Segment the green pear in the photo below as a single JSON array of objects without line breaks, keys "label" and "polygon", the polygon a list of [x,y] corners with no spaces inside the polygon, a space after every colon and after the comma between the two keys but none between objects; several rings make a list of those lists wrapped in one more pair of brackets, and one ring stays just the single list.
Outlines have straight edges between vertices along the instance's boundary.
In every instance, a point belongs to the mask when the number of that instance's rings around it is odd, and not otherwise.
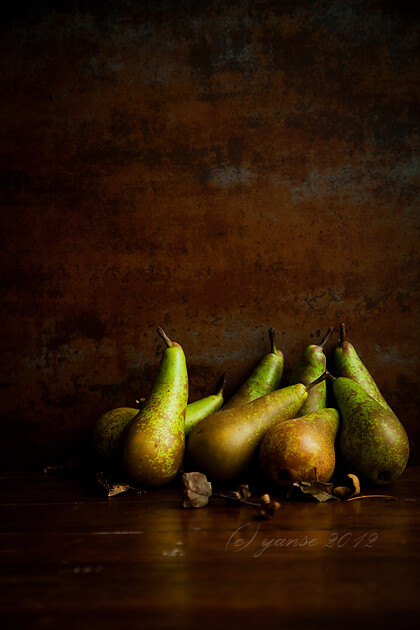
[{"label": "green pear", "polygon": [[353,345],[346,340],[345,324],[340,324],[340,338],[339,343],[334,352],[333,361],[334,372],[337,376],[350,378],[363,387],[363,389],[388,411],[394,413],[386,401],[370,373],[359,357]]},{"label": "green pear", "polygon": [[240,388],[228,402],[224,405],[223,409],[230,409],[250,402],[266,394],[279,388],[283,372],[284,362],[283,353],[276,348],[275,333],[274,328],[269,328],[269,334],[271,347],[271,351],[263,357]]},{"label": "green pear", "polygon": [[188,437],[196,424],[208,416],[218,411],[222,407],[224,400],[223,394],[227,379],[227,374],[224,373],[218,390],[216,393],[188,404],[186,411],[185,426],[185,436]]},{"label": "green pear", "polygon": [[244,405],[229,409],[223,409],[209,416],[196,425],[189,437],[187,450],[190,462],[201,472],[207,475],[211,481],[216,481],[224,483],[236,480],[247,472],[262,440],[269,429],[279,422],[295,417],[303,403],[306,399],[310,388],[320,381],[318,380],[309,386],[302,384],[297,384],[276,390]]},{"label": "green pear", "polygon": [[342,424],[339,443],[341,455],[353,472],[363,477],[374,484],[385,485],[399,478],[406,467],[409,455],[409,443],[405,429],[393,413],[386,409],[382,405],[366,392],[361,385],[347,377],[338,377],[333,380],[333,390],[342,418]]},{"label": "green pear", "polygon": [[137,482],[152,486],[161,486],[171,481],[180,470],[185,448],[185,418],[188,396],[188,380],[185,356],[181,345],[170,340],[162,328],[158,328],[158,332],[167,345],[163,354],[158,373],[149,398],[142,409],[138,413],[124,428],[119,443],[122,467],[126,474]]},{"label": "green pear", "polygon": [[112,465],[117,462],[118,456],[118,443],[122,432],[124,428],[138,413],[139,409],[127,407],[120,407],[105,412],[96,422],[93,428],[92,437],[92,442],[94,453],[102,464],[108,465]]},{"label": "green pear", "polygon": [[[325,371],[327,361],[324,352],[324,347],[330,338],[332,333],[337,329],[330,327],[322,340],[319,344],[311,344],[306,347],[301,354],[289,380],[289,385],[300,383],[307,385],[311,383]],[[325,408],[327,405],[327,393],[326,382],[322,381],[317,386],[312,388],[308,394],[307,398],[299,412],[298,416],[303,416],[312,412]]]},{"label": "green pear", "polygon": [[[118,443],[124,428],[138,413],[139,409],[128,407],[119,407],[106,412],[98,419],[93,428],[92,437],[93,450],[99,461],[106,466],[113,466],[118,461]],[[208,415],[217,411],[223,406],[223,391],[226,383],[227,375],[224,374],[217,393],[188,404],[186,409],[185,424],[185,436],[187,437],[194,426]],[[145,399],[140,399],[143,403]]]},{"label": "green pear", "polygon": [[295,481],[312,481],[317,480],[323,482],[329,481],[335,469],[335,439],[338,431],[340,420],[338,411],[333,408],[324,408],[324,409],[312,412],[304,416],[288,420],[275,425],[265,436],[261,444],[259,453],[261,466],[274,482],[279,483],[285,478]]}]

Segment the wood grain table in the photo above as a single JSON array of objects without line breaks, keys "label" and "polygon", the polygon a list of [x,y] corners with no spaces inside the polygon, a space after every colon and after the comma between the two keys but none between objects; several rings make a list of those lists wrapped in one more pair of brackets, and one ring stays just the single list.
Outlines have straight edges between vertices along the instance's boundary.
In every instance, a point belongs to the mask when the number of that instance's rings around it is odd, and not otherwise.
[{"label": "wood grain table", "polygon": [[262,521],[253,508],[214,499],[203,509],[183,509],[180,484],[139,494],[130,492],[107,498],[78,476],[1,473],[0,559],[1,565],[1,628],[81,629],[198,628],[325,629],[419,627],[420,467],[410,467],[399,481],[379,492],[397,496],[397,501],[382,498],[318,503],[315,499],[283,501],[272,519]]}]

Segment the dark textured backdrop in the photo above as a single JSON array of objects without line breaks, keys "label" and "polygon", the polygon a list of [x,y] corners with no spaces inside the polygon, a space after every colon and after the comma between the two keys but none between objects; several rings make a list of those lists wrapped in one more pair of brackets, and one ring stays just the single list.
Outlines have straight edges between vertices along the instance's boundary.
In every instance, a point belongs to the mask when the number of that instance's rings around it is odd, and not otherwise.
[{"label": "dark textured backdrop", "polygon": [[0,466],[22,468],[60,462],[84,442],[95,419],[110,407],[134,403],[135,397],[148,394],[163,350],[155,328],[160,325],[186,349],[192,400],[211,392],[225,369],[230,373],[228,395],[268,349],[268,326],[274,326],[286,358],[285,378],[304,345],[321,337],[329,325],[346,321],[350,337],[410,434],[413,462],[419,462],[418,439],[419,378],[418,211],[418,19],[415,2],[348,1],[163,1],[34,1],[1,3],[1,65],[2,281],[2,348]]}]

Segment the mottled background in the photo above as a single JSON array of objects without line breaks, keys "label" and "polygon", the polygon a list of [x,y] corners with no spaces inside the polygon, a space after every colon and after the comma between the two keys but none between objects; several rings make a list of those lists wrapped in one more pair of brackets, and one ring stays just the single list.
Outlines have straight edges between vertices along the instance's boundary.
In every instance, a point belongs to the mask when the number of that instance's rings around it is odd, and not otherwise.
[{"label": "mottled background", "polygon": [[95,419],[110,407],[130,404],[149,393],[163,348],[155,329],[160,325],[185,348],[190,375],[190,401],[213,391],[223,371],[229,371],[228,396],[268,349],[268,327],[274,326],[286,359],[285,382],[302,347],[322,336],[328,327],[346,321],[349,336],[409,432],[413,463],[419,463],[419,376],[418,151],[419,75],[417,3],[372,0],[198,1],[6,0],[1,7],[1,127],[0,158],[2,178],[2,345],[0,466],[12,468],[34,468],[63,461],[85,443]]}]

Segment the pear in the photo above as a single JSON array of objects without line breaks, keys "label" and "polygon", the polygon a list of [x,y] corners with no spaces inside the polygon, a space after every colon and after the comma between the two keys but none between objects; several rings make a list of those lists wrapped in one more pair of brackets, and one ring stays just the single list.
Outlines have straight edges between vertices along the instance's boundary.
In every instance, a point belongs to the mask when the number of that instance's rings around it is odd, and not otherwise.
[{"label": "pear", "polygon": [[342,420],[339,443],[341,455],[353,472],[378,485],[385,485],[399,478],[406,467],[409,455],[409,443],[406,431],[395,415],[370,396],[361,385],[347,377],[338,377],[333,380],[333,392],[338,404]]},{"label": "pear", "polygon": [[223,409],[207,417],[195,426],[189,437],[187,450],[190,462],[200,471],[206,474],[210,480],[225,483],[237,479],[246,473],[249,468],[261,442],[268,430],[277,423],[295,417],[308,395],[309,389],[317,384],[318,380],[308,386],[297,384],[273,391],[255,400],[238,407],[227,409]]},{"label": "pear", "polygon": [[156,330],[167,346],[163,354],[158,373],[149,398],[142,409],[138,413],[124,428],[119,443],[122,467],[126,474],[137,482],[152,486],[161,486],[171,481],[180,470],[185,448],[185,418],[188,395],[188,377],[185,356],[182,348],[178,343],[171,341],[161,327]]},{"label": "pear", "polygon": [[279,483],[285,478],[295,481],[312,481],[317,480],[323,482],[329,481],[335,469],[335,449],[334,445],[340,421],[339,412],[333,408],[325,408],[321,410],[312,412],[304,416],[288,420],[275,425],[265,436],[261,444],[259,453],[261,466],[274,482]]},{"label": "pear", "polygon": [[[325,371],[327,361],[324,352],[324,347],[336,329],[330,326],[322,341],[318,344],[311,344],[306,347],[301,354],[289,380],[289,385],[300,383],[307,385],[316,379]],[[322,381],[315,387],[311,389],[306,400],[300,410],[298,416],[303,416],[312,412],[325,408],[327,405],[327,395],[326,382]]]},{"label": "pear", "polygon": [[340,324],[340,338],[339,343],[333,354],[333,360],[334,372],[337,376],[350,378],[355,381],[365,389],[365,391],[387,410],[395,415],[393,411],[386,401],[370,373],[359,357],[353,345],[346,340],[345,323]]},{"label": "pear", "polygon": [[[97,421],[94,426],[92,434],[93,451],[101,463],[107,466],[113,466],[118,461],[118,444],[123,430],[128,423],[132,419],[138,414],[139,410],[135,408],[127,407],[120,407],[105,412]],[[185,424],[185,437],[187,437],[194,426],[208,415],[217,411],[222,407],[224,399],[223,392],[227,378],[227,374],[224,374],[220,385],[218,391],[214,394],[188,404],[186,409]],[[144,397],[139,401],[144,402]]]},{"label": "pear", "polygon": [[119,407],[106,412],[98,419],[93,428],[92,437],[93,451],[102,464],[111,465],[117,462],[118,456],[118,443],[122,432],[125,426],[138,414],[139,410],[135,408],[125,407]]},{"label": "pear", "polygon": [[206,417],[213,413],[217,412],[223,405],[224,399],[223,394],[227,379],[227,374],[224,373],[218,390],[216,393],[188,404],[186,411],[185,426],[185,436],[188,437],[196,424],[197,424]]},{"label": "pear", "polygon": [[250,402],[270,392],[279,388],[283,372],[284,362],[284,357],[282,352],[276,348],[275,334],[275,330],[270,327],[269,332],[271,351],[263,357],[240,388],[222,409],[230,409]]}]

